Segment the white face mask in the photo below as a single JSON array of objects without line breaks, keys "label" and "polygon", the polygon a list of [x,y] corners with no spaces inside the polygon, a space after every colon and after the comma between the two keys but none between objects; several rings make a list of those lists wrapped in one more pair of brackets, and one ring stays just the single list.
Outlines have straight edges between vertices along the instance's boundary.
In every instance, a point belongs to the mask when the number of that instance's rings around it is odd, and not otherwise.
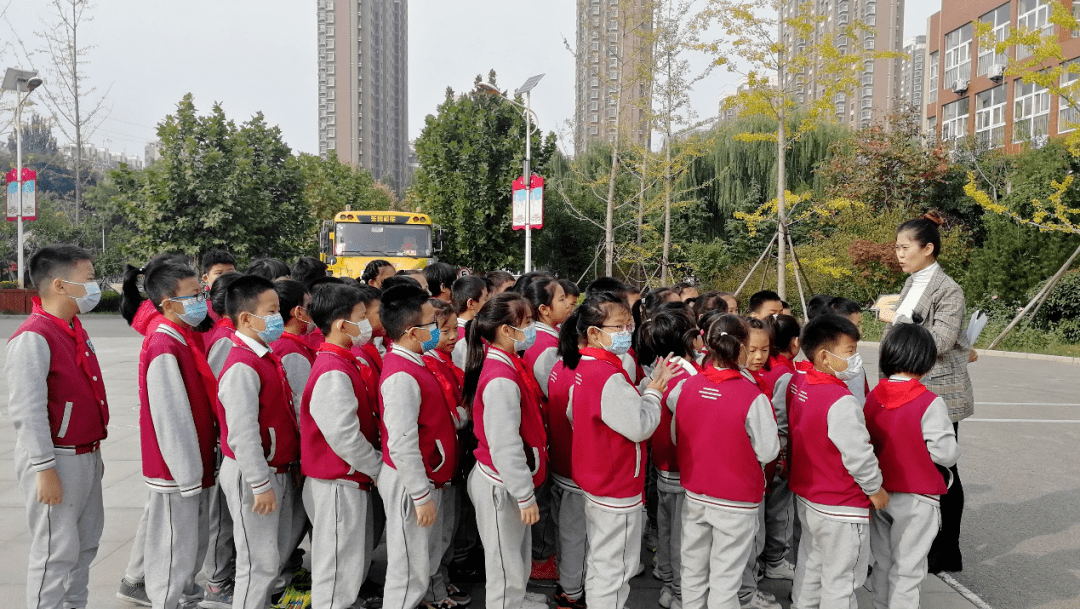
[{"label": "white face mask", "polygon": [[355,326],[359,329],[360,332],[357,336],[349,335],[354,347],[359,347],[365,345],[370,341],[373,332],[371,324],[369,320],[365,319],[360,322],[354,322],[347,320],[343,320],[348,324]]},{"label": "white face mask", "polygon": [[834,368],[826,360],[826,364],[834,371],[835,375],[839,380],[848,381],[858,377],[862,371],[863,367],[863,362],[860,354],[856,353],[845,359],[830,352],[826,351],[829,355],[846,362],[847,366],[844,370],[838,371]]}]

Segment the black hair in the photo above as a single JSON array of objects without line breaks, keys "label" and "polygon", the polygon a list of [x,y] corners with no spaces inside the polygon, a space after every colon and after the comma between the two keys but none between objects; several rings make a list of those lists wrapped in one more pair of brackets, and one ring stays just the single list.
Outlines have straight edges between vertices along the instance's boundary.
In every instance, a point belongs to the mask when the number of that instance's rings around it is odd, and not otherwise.
[{"label": "black hair", "polygon": [[807,306],[806,319],[810,321],[822,315],[830,312],[830,304],[835,297],[824,294],[820,294],[812,297]]},{"label": "black hair", "polygon": [[410,283],[405,285],[399,285],[386,289],[382,295],[380,310],[380,319],[388,337],[392,340],[399,340],[407,330],[420,324],[422,317],[423,306],[429,299],[428,293],[422,288]]},{"label": "black hair", "polygon": [[945,222],[937,212],[931,211],[920,218],[909,220],[901,224],[897,229],[897,236],[905,231],[910,232],[910,238],[923,248],[928,244],[933,244],[932,256],[936,259],[941,253],[941,239],[939,227]]},{"label": "black hair", "polygon": [[701,335],[695,318],[689,308],[681,303],[669,303],[638,328],[639,346],[637,353],[641,362],[650,363],[661,357],[671,354],[693,360],[695,339]]},{"label": "black hair", "polygon": [[477,276],[467,275],[454,280],[451,292],[451,301],[456,313],[460,314],[466,310],[468,306],[468,302],[472,300],[479,303],[488,286],[485,280]]},{"label": "black hair", "polygon": [[559,279],[558,281],[563,288],[565,293],[575,298],[579,297],[581,293],[581,289],[577,284],[572,281],[568,279]]},{"label": "black hair", "polygon": [[325,284],[313,293],[308,309],[309,314],[316,325],[325,336],[329,336],[333,324],[336,320],[349,318],[356,304],[363,302],[359,289],[354,287],[338,283]]},{"label": "black hair", "polygon": [[773,336],[771,355],[775,356],[779,355],[780,351],[787,351],[791,345],[792,341],[799,338],[801,329],[799,323],[796,318],[790,315],[781,314],[772,320]]},{"label": "black hair", "polygon": [[446,319],[453,315],[457,314],[454,306],[440,299],[431,298],[427,301],[434,307],[437,321]]},{"label": "black hair", "polygon": [[777,301],[783,303],[782,299],[776,292],[769,290],[764,290],[757,292],[750,297],[748,304],[748,313],[756,313],[766,302]]},{"label": "black hair", "polygon": [[203,274],[209,273],[213,266],[221,264],[236,266],[236,259],[232,254],[225,250],[215,248],[209,250],[204,253],[201,259],[201,269]]},{"label": "black hair", "polygon": [[882,376],[886,378],[898,373],[906,373],[916,375],[924,375],[932,369],[937,360],[937,349],[933,336],[929,330],[918,324],[895,324],[883,339],[880,346],[879,365]]},{"label": "black hair", "polygon": [[51,280],[62,274],[68,273],[76,263],[82,260],[94,260],[89,251],[75,245],[59,244],[44,247],[40,249],[29,258],[29,270],[31,281],[36,288],[40,290]]},{"label": "black hair", "polygon": [[344,284],[343,278],[329,276],[325,276],[312,281],[309,286],[309,290],[313,296],[315,291],[323,286],[333,284]]},{"label": "black hair", "polygon": [[427,292],[427,283],[422,283],[412,275],[403,272],[385,279],[381,285],[384,292],[396,287],[405,286],[414,287],[418,287]]},{"label": "black hair", "polygon": [[360,279],[363,283],[367,284],[376,279],[383,268],[389,267],[393,267],[391,262],[381,259],[377,259],[369,262],[365,267],[361,275]]},{"label": "black hair", "polygon": [[290,278],[301,283],[306,288],[310,288],[311,283],[315,280],[327,276],[327,264],[317,258],[309,256],[300,256],[291,269]]},{"label": "black hair", "polygon": [[715,311],[728,312],[728,305],[721,292],[708,292],[699,295],[694,301],[693,307],[694,315],[698,318],[711,311]]},{"label": "black hair", "polygon": [[381,300],[381,298],[383,291],[377,288],[365,284],[361,284],[355,288],[361,292],[362,301],[366,305],[377,300]]},{"label": "black hair", "polygon": [[502,270],[490,271],[485,277],[490,280],[495,288],[497,288],[506,283],[511,283],[515,281],[515,279],[511,273]]},{"label": "black hair", "polygon": [[697,286],[691,282],[683,281],[684,282],[679,282],[670,287],[670,291],[680,296],[681,296],[683,292],[689,289],[693,289],[698,290]]},{"label": "black hair", "polygon": [[354,278],[350,277],[342,277],[338,279],[340,279],[340,283],[347,285],[351,287],[359,287],[362,285],[359,281]]},{"label": "black hair", "polygon": [[[769,340],[769,356],[773,355],[773,347],[776,341],[775,336],[775,326],[771,317],[765,320],[755,318],[745,317],[744,320],[747,324],[748,330],[760,330],[765,332]],[[772,369],[767,359],[764,365],[765,370]]]},{"label": "black hair", "polygon": [[427,282],[427,288],[433,298],[440,295],[444,289],[450,290],[458,275],[458,269],[445,262],[433,262],[423,269],[423,275]]},{"label": "black hair", "polygon": [[625,299],[628,287],[624,282],[612,277],[601,277],[594,280],[587,285],[585,292],[587,298],[599,292],[608,292],[616,294],[619,297]]},{"label": "black hair", "polygon": [[466,359],[463,392],[464,404],[471,404],[475,396],[484,361],[485,343],[490,344],[495,341],[497,329],[503,325],[520,326],[522,321],[530,312],[530,305],[523,296],[515,292],[504,292],[486,302],[469,325],[466,334]]},{"label": "black hair", "polygon": [[533,271],[519,276],[511,290],[517,293],[524,295],[529,286],[534,282],[544,278],[548,278],[552,277],[549,273],[542,271]]},{"label": "black hair", "polygon": [[[163,312],[161,306],[162,301],[176,296],[179,282],[184,279],[197,277],[196,271],[187,264],[186,260],[181,260],[174,256],[166,256],[155,265],[148,265],[145,270],[143,285],[149,299],[159,312]],[[125,276],[124,287],[125,294],[128,290],[129,282],[136,282],[141,270],[128,266]],[[122,306],[122,313],[130,325],[133,321],[138,309],[138,304],[132,309]]]},{"label": "black hair", "polygon": [[829,306],[830,312],[834,314],[846,317],[856,313],[861,313],[863,309],[862,305],[852,300],[842,297],[837,297],[830,301]]},{"label": "black hair", "polygon": [[[719,292],[718,294],[721,298],[725,298],[729,297],[735,301],[736,307],[736,311],[727,310],[730,313],[737,313],[737,309],[739,308],[740,302],[735,294],[731,292]],[[730,307],[727,308],[730,309]]]},{"label": "black hair", "polygon": [[279,298],[281,314],[284,323],[289,323],[293,316],[292,313],[293,308],[303,306],[304,296],[309,293],[308,288],[302,283],[296,280],[289,279],[287,280],[278,280],[274,282],[274,288]]},{"label": "black hair", "polygon": [[233,271],[221,274],[214,283],[209,292],[211,309],[220,317],[226,317],[226,296],[228,286],[237,279],[243,276],[240,272]]},{"label": "black hair", "polygon": [[290,274],[290,269],[283,261],[273,258],[259,258],[252,262],[246,270],[244,274],[251,275],[255,275],[272,281],[280,277],[288,277]]},{"label": "black hair", "polygon": [[574,311],[563,324],[560,333],[557,352],[567,367],[574,370],[581,359],[579,343],[586,334],[590,327],[601,327],[613,310],[620,309],[630,313],[625,299],[612,292],[600,291],[587,297]]},{"label": "black hair", "polygon": [[726,311],[722,311],[718,309],[707,312],[698,319],[698,324],[699,328],[703,333],[707,333],[712,324],[716,322],[721,316],[729,314],[733,314]]},{"label": "black hair", "polygon": [[[173,253],[171,254],[161,254],[150,259],[143,268],[136,268],[127,264],[123,278],[121,298],[119,310],[123,318],[131,325],[134,320],[140,306],[145,299],[139,288],[139,276],[145,277],[161,265],[171,263],[181,265],[186,265],[188,260],[183,254]],[[160,311],[158,301],[153,304]]]},{"label": "black hair", "polygon": [[246,312],[254,314],[258,299],[266,292],[275,290],[274,282],[258,275],[244,275],[231,283],[226,290],[226,311],[229,318],[235,325],[239,326],[238,319],[241,313]]},{"label": "black hair", "polygon": [[823,347],[828,349],[835,345],[842,336],[848,336],[857,341],[861,338],[858,328],[847,318],[829,313],[820,316],[810,321],[804,326],[800,340],[802,350],[807,359],[813,362],[815,352]]},{"label": "black hair", "polygon": [[749,338],[749,326],[744,318],[730,313],[721,314],[711,325],[704,335],[704,341],[708,350],[707,362],[719,367],[740,370],[740,355]]},{"label": "black hair", "polygon": [[529,303],[535,319],[539,319],[541,306],[553,307],[554,299],[559,287],[561,284],[559,280],[550,276],[538,278],[530,284],[523,293],[523,295]]}]

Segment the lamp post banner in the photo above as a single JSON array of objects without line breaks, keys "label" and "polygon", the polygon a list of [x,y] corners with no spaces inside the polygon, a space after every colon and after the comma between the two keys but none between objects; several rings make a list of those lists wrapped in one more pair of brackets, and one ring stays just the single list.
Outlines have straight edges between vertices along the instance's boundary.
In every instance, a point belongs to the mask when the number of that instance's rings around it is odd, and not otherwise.
[{"label": "lamp post banner", "polygon": [[[29,168],[23,168],[21,181],[23,194],[22,199],[22,220],[36,220],[36,171]],[[19,204],[17,170],[12,168],[6,175],[7,191],[7,222],[17,221],[19,214]]]},{"label": "lamp post banner", "polygon": [[[543,194],[544,180],[541,176],[533,175],[531,181],[530,195],[531,199],[528,204],[530,218],[529,229],[539,229],[543,227]],[[520,177],[513,182],[512,190],[513,196],[512,218],[513,230],[524,230],[526,226],[526,194],[523,178]]]}]

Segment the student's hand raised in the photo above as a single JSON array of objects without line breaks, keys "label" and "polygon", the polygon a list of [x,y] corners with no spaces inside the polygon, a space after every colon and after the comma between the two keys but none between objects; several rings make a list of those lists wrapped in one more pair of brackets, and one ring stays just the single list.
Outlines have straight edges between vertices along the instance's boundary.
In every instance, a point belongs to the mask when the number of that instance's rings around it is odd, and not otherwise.
[{"label": "student's hand raised", "polygon": [[889,503],[889,495],[885,489],[881,488],[875,494],[868,496],[874,508],[879,511],[887,508]]},{"label": "student's hand raised", "polygon": [[59,505],[63,500],[63,490],[59,476],[55,468],[51,468],[37,473],[37,498],[38,502],[46,505]]},{"label": "student's hand raised", "polygon": [[657,362],[653,372],[653,377],[648,386],[649,389],[654,389],[662,393],[666,390],[669,380],[675,376],[680,369],[679,365],[673,361],[674,354],[670,354]]},{"label": "student's hand raised", "polygon": [[540,514],[538,505],[534,504],[530,507],[521,509],[521,521],[526,525],[532,525],[538,522]]},{"label": "student's hand raised", "polygon": [[275,491],[270,490],[263,493],[254,495],[254,500],[252,510],[255,513],[261,515],[268,515],[274,512],[277,508],[277,501]]},{"label": "student's hand raised", "polygon": [[418,525],[425,528],[432,526],[435,522],[438,512],[437,507],[434,501],[431,501],[415,507]]}]

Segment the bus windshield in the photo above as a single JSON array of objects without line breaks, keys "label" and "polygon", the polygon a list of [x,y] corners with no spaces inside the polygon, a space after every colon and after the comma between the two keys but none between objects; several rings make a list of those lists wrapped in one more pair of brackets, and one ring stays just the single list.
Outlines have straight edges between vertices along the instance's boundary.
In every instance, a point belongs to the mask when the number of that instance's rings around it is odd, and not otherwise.
[{"label": "bus windshield", "polygon": [[431,235],[431,227],[426,225],[404,225],[349,223],[337,223],[335,231],[335,255],[342,256],[354,255],[359,256],[371,256],[376,255],[416,257],[427,258],[432,256]]}]

